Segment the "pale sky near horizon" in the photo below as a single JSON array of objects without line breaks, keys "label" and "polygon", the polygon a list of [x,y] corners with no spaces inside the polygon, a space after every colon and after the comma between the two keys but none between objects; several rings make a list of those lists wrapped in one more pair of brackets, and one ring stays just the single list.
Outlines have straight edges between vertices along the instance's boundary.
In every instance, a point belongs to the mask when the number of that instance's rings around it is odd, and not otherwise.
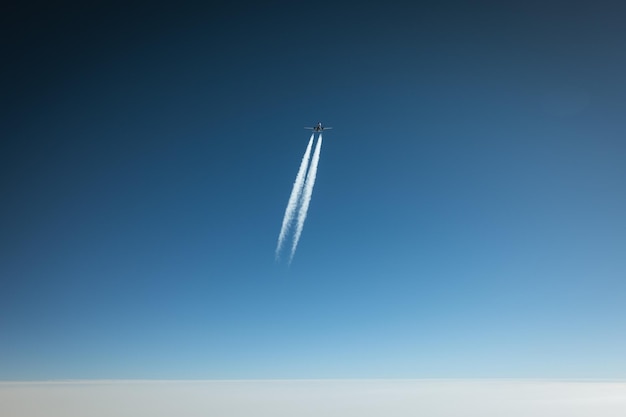
[{"label": "pale sky near horizon", "polygon": [[[93,5],[14,4],[2,17],[3,54],[0,127],[0,380],[96,379],[397,378],[443,377],[622,378],[626,375],[626,128],[626,28],[623,2],[366,2],[355,8],[338,2],[231,4],[211,1],[205,4]],[[289,193],[310,134],[302,128],[320,121],[335,128],[325,136],[308,216],[292,266],[274,262],[274,250]]]}]

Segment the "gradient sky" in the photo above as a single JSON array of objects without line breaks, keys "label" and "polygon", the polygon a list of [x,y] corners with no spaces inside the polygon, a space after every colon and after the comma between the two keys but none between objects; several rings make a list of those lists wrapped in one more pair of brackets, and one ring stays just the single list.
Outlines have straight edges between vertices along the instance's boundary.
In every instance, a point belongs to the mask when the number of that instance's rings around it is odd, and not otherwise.
[{"label": "gradient sky", "polygon": [[[161,5],[60,7],[33,3],[9,8],[2,18],[0,192],[0,379],[129,378],[593,377],[610,378],[626,376],[626,25],[626,7],[617,2],[442,2],[346,6],[330,3],[266,2],[262,4]],[[335,129],[325,134],[315,189],[303,235],[291,268],[273,260],[284,208],[310,133],[301,128],[320,121]]]}]

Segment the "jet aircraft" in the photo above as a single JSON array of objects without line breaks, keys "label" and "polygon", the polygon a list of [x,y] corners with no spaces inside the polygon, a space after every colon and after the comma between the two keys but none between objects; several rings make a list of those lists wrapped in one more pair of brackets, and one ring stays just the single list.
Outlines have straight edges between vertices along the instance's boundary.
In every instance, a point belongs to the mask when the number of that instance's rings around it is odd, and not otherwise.
[{"label": "jet aircraft", "polygon": [[305,127],[305,129],[313,130],[315,132],[323,132],[321,131],[332,129],[332,127],[324,127],[321,122],[317,122],[319,123],[316,126],[312,127]]}]

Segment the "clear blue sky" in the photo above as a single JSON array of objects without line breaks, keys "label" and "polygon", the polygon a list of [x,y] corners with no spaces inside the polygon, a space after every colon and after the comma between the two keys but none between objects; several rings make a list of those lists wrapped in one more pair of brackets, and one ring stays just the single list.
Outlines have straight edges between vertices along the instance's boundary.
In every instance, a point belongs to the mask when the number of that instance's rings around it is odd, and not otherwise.
[{"label": "clear blue sky", "polygon": [[[623,377],[626,373],[626,91],[625,6],[606,2],[553,6],[544,2],[442,2],[346,6],[312,3],[215,5],[209,6],[83,6],[65,9],[48,5],[15,6],[2,16],[3,49],[0,166],[0,379],[127,378],[517,377]],[[313,200],[292,267],[274,261],[274,249],[289,192],[309,135],[303,128],[319,121],[335,128],[324,139]]]}]

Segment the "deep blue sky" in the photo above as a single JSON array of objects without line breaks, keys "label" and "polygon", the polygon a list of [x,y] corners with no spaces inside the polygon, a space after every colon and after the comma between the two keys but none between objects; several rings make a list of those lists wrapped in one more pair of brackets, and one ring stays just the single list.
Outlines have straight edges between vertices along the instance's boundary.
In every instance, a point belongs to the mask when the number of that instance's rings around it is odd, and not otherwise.
[{"label": "deep blue sky", "polygon": [[[445,2],[344,6],[320,3],[209,4],[213,6],[156,5],[64,7],[33,4],[11,7],[2,17],[0,192],[0,379],[118,378],[490,377],[623,377],[626,373],[626,47],[626,7],[616,2],[522,2]],[[273,254],[287,198],[309,135],[303,128],[319,121],[335,128],[326,134],[310,211],[293,265],[275,264]]]}]

